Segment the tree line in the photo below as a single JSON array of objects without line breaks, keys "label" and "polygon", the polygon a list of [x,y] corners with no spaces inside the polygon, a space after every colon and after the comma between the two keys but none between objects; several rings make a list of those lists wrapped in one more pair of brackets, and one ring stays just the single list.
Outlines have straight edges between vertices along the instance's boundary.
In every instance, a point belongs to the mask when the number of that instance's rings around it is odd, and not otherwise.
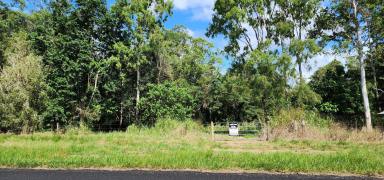
[{"label": "tree line", "polygon": [[[172,15],[173,2],[165,0],[117,0],[108,8],[106,0],[52,0],[43,2],[30,13],[23,12],[26,2],[20,0],[0,1],[0,132],[32,132],[38,130],[57,129],[83,125],[95,130],[124,129],[130,125],[151,126],[160,118],[169,118],[181,120],[191,118],[203,121],[257,121],[265,123],[282,110],[298,108],[316,112],[342,122],[348,122],[354,119],[362,119],[369,130],[381,120],[375,115],[384,107],[383,87],[384,83],[384,38],[383,3],[379,0],[362,1],[352,0],[331,1],[309,0],[304,1],[288,0],[240,0],[236,1],[216,0],[212,20],[206,32],[207,37],[224,36],[228,43],[222,51],[215,49],[212,43],[202,38],[191,37],[185,27],[178,25],[169,30],[164,25]],[[342,55],[345,62],[336,59],[318,70],[308,80],[304,76],[304,69],[311,66],[313,57],[327,53]],[[224,74],[219,67],[224,55],[233,60],[232,65]]]}]

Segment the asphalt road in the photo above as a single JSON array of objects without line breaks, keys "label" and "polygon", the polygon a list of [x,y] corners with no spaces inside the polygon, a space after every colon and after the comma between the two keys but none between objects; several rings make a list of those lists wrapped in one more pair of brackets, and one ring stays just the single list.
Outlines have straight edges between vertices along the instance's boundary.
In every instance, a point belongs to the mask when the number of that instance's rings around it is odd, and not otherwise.
[{"label": "asphalt road", "polygon": [[178,171],[143,171],[139,170],[119,171],[93,170],[47,170],[25,169],[0,169],[0,180],[286,180],[299,179],[312,180],[355,179],[373,179],[375,178],[361,177],[353,177],[323,176],[301,175],[291,174],[293,175],[283,174],[266,174],[262,173],[252,174],[220,173],[206,173],[200,172]]}]

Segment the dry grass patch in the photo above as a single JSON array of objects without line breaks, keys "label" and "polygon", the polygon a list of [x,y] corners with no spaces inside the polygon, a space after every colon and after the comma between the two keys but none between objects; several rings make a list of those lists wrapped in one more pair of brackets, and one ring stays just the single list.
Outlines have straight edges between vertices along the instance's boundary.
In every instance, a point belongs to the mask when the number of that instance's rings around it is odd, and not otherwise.
[{"label": "dry grass patch", "polygon": [[270,132],[269,136],[271,140],[277,139],[294,140],[307,140],[328,141],[338,141],[361,142],[384,142],[384,134],[380,129],[375,129],[371,132],[369,132],[363,128],[363,129],[359,130],[349,129],[339,124],[333,124],[328,128],[322,128],[307,126],[301,128],[297,130],[292,130],[285,126],[281,126],[273,128]]}]

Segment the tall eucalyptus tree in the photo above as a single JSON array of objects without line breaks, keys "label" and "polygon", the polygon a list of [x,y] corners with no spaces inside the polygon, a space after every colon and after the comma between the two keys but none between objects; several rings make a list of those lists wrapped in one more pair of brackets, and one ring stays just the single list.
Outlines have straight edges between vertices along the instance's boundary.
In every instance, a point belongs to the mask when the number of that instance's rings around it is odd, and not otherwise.
[{"label": "tall eucalyptus tree", "polygon": [[368,131],[372,131],[371,113],[367,89],[366,66],[366,61],[368,53],[367,49],[369,50],[371,41],[375,34],[370,31],[370,23],[373,17],[374,17],[370,8],[377,5],[378,7],[382,6],[382,1],[372,1],[342,0],[332,0],[329,6],[322,9],[316,20],[316,30],[312,33],[319,35],[324,43],[330,44],[335,48],[337,52],[348,52],[359,61],[360,79],[360,85],[364,107],[366,126]]}]

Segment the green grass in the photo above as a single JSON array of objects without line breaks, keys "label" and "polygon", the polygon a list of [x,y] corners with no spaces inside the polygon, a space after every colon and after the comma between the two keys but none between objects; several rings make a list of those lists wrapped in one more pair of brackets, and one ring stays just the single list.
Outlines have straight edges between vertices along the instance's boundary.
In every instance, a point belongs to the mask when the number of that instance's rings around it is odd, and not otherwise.
[{"label": "green grass", "polygon": [[348,173],[368,175],[384,175],[384,143],[326,142],[302,141],[289,141],[279,140],[267,142],[257,141],[253,139],[222,136],[217,136],[215,143],[210,139],[210,135],[204,131],[202,127],[190,122],[182,123],[175,123],[170,121],[151,129],[141,129],[134,127],[129,127],[128,132],[98,133],[71,131],[65,134],[43,133],[36,133],[32,135],[14,135],[4,134],[0,135],[0,166],[26,168],[38,167],[51,168],[140,168],[173,169],[220,170],[235,170],[289,172],[322,173]]}]

